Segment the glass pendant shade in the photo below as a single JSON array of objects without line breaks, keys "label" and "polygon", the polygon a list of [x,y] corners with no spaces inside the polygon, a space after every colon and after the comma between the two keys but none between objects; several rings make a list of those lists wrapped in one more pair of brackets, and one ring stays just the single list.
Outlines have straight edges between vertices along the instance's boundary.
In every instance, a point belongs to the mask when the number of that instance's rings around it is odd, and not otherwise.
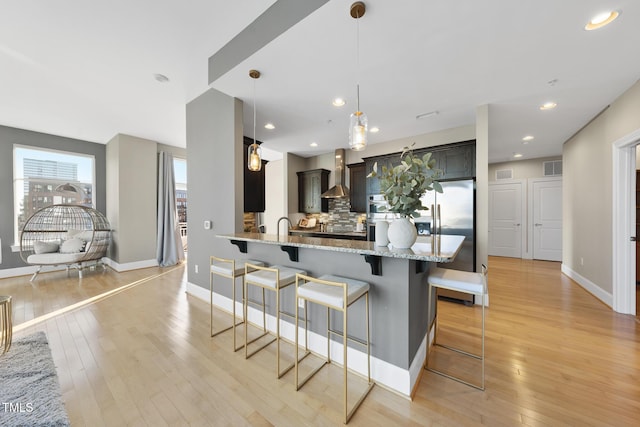
[{"label": "glass pendant shade", "polygon": [[358,111],[350,115],[349,142],[349,146],[352,150],[359,151],[364,149],[367,145],[368,125],[367,115],[360,111]]},{"label": "glass pendant shade", "polygon": [[248,147],[248,169],[252,171],[260,171],[262,164],[262,151],[259,145],[255,142]]}]

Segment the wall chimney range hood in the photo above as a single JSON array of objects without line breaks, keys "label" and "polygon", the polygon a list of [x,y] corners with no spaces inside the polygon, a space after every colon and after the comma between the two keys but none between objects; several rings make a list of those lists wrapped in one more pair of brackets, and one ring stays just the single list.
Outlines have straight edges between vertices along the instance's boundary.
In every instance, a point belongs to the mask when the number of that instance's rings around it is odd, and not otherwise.
[{"label": "wall chimney range hood", "polygon": [[325,192],[320,196],[323,198],[343,198],[349,196],[349,189],[344,185],[345,179],[345,149],[337,149],[335,152],[335,186],[331,188]]}]

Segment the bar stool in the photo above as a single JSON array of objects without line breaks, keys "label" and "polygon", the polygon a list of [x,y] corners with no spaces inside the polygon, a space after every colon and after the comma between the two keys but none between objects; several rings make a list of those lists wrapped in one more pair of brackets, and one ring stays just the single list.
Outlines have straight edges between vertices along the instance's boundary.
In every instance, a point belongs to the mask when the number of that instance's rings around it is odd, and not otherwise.
[{"label": "bar stool", "polygon": [[[236,323],[236,289],[235,282],[237,277],[244,277],[245,273],[245,263],[250,263],[253,265],[264,265],[262,261],[248,260],[238,260],[221,258],[214,256],[210,256],[210,311],[211,337],[216,336],[233,328],[233,347],[235,352],[242,348],[242,346],[236,347],[236,327],[244,323],[244,318],[238,323]],[[214,333],[213,326],[213,301],[214,275],[232,279],[232,306],[233,324],[230,326]],[[244,301],[244,293],[243,298]]]},{"label": "bar stool", "polygon": [[[369,393],[374,384],[371,380],[370,356],[369,317],[369,302],[368,298],[370,285],[362,281],[331,275],[324,275],[316,278],[301,274],[296,276],[296,301],[301,298],[304,302],[305,318],[305,356],[309,354],[308,343],[307,303],[310,302],[325,306],[327,310],[327,358],[322,365],[315,369],[299,383],[298,358],[298,337],[299,305],[296,303],[296,349],[295,376],[296,390],[298,390],[325,365],[331,362],[330,351],[330,333],[341,335],[343,339],[343,366],[344,424],[348,423],[352,416]],[[348,367],[347,356],[347,340],[366,346],[367,350],[367,373],[368,387],[351,409],[348,411],[347,394],[347,371]],[[348,336],[347,326],[348,322],[348,308],[364,295],[365,299],[366,342]],[[330,309],[336,310],[343,313],[343,332],[333,331],[330,326]]]},{"label": "bar stool", "polygon": [[0,296],[0,355],[1,355],[9,351],[12,341],[12,296]]},{"label": "bar stool", "polygon": [[[452,375],[430,367],[428,365],[431,346],[427,345],[427,353],[425,363],[425,369],[475,388],[481,390],[485,390],[485,374],[484,376],[485,365],[485,299],[487,292],[487,267],[483,264],[481,273],[445,269],[434,267],[430,272],[428,278],[428,294],[430,298],[433,295],[432,288],[441,288],[474,295],[481,296],[482,312],[481,345],[481,354],[477,355],[457,348],[442,344],[437,342],[437,331],[438,327],[437,314],[437,296],[434,305],[435,311],[434,322],[434,335],[433,344],[481,361],[481,381],[480,385],[474,384]],[[431,302],[429,302],[427,312],[427,319],[431,320]]]},{"label": "bar stool", "polygon": [[[280,291],[284,288],[295,283],[297,274],[306,274],[306,271],[280,265],[275,265],[268,267],[247,263],[244,284],[244,318],[247,319],[248,304],[259,304],[249,300],[248,293],[248,285],[259,286],[262,290],[262,303],[261,303],[263,319],[263,334],[248,341],[247,327],[245,327],[245,358],[247,359],[277,340],[277,358],[276,369],[277,377],[280,378],[294,367],[294,363],[287,367],[281,372],[280,367],[280,318],[281,314],[289,317],[294,318],[294,315],[281,310],[280,297]],[[265,290],[273,291],[276,295],[276,329],[275,338],[249,353],[248,345],[270,333],[266,327]]]}]

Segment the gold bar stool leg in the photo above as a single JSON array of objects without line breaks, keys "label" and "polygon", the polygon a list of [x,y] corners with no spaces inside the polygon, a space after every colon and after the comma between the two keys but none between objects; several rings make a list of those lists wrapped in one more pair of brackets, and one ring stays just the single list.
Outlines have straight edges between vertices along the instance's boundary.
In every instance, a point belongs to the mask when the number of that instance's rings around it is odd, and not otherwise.
[{"label": "gold bar stool leg", "polygon": [[[298,274],[296,280],[296,304],[299,299],[303,299],[306,310],[307,301],[327,307],[327,358],[322,365],[316,368],[303,379],[299,379],[299,364],[297,360],[298,350],[298,330],[296,326],[296,353],[295,374],[296,390],[300,389],[307,382],[323,367],[330,362],[330,333],[342,335],[343,355],[343,407],[344,423],[347,424],[371,390],[374,384],[371,380],[370,369],[370,351],[368,295],[369,291],[369,284],[361,281],[330,275],[325,275],[318,278],[314,278],[303,274]],[[349,411],[348,403],[348,341],[360,344],[367,347],[367,376],[368,386]],[[361,341],[348,335],[348,308],[363,296],[365,297],[366,341]],[[342,333],[330,329],[330,310],[340,311],[343,315],[343,328]],[[308,335],[307,323],[305,323],[305,336]],[[341,298],[336,297],[341,293]],[[335,288],[339,288],[338,293]]]},{"label": "gold bar stool leg", "polygon": [[[481,273],[452,270],[448,269],[436,268],[429,274],[428,283],[429,304],[426,310],[429,322],[431,318],[431,300],[434,288],[442,288],[475,295],[481,297],[482,310],[481,327],[481,351],[480,355],[472,353],[441,343],[437,341],[438,321],[438,308],[437,294],[434,302],[434,320],[431,325],[434,332],[434,338],[431,344],[427,343],[427,349],[424,368],[445,377],[456,381],[480,390],[485,390],[485,308],[487,289],[487,267],[483,264]],[[481,380],[479,385],[467,381],[463,379],[437,369],[429,367],[429,362],[431,351],[431,345],[442,347],[455,352],[481,361]],[[431,328],[428,328],[429,335]]]},{"label": "gold bar stool leg", "polygon": [[12,343],[12,296],[0,296],[0,355],[2,355],[9,351]]},{"label": "gold bar stool leg", "polygon": [[[277,265],[269,267],[257,266],[246,264],[246,268],[253,268],[252,272],[246,271],[245,276],[244,287],[246,296],[245,301],[245,319],[247,319],[248,304],[256,304],[262,307],[262,334],[250,340],[248,338],[248,320],[245,326],[245,358],[249,358],[275,341],[277,358],[276,365],[276,374],[279,379],[295,366],[295,361],[281,370],[281,345],[280,325],[282,315],[296,319],[296,332],[299,313],[296,305],[296,310],[295,314],[290,313],[283,311],[281,303],[281,290],[295,283],[296,279],[296,274],[307,272],[298,269]],[[276,318],[275,337],[271,340],[261,345],[256,349],[249,351],[249,345],[261,338],[269,334],[274,334],[267,329],[266,316],[265,290],[274,292],[276,301]],[[249,299],[249,285],[260,287],[262,294],[262,303],[257,303]],[[296,361],[297,359],[297,347],[296,349]]]},{"label": "gold bar stool leg", "polygon": [[[210,256],[210,328],[211,338],[229,330],[233,330],[233,345],[234,351],[240,350],[243,345],[237,346],[236,327],[245,323],[245,317],[244,312],[241,320],[237,323],[236,304],[236,279],[240,277],[244,279],[245,271],[245,264],[250,263],[253,265],[264,265],[262,261],[248,260],[242,260],[226,259],[214,256]],[[232,306],[231,310],[232,316],[232,325],[214,332],[213,308],[214,280],[214,276],[217,276],[230,279],[232,286]],[[243,306],[244,304],[244,282],[243,284]]]}]

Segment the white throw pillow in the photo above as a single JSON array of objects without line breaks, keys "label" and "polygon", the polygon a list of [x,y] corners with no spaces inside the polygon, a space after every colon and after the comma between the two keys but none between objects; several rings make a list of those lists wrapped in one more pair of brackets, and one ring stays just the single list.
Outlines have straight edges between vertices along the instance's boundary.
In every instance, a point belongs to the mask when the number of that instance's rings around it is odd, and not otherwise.
[{"label": "white throw pillow", "polygon": [[72,238],[62,242],[60,246],[60,253],[78,253],[83,251],[85,246],[85,242],[78,238]]},{"label": "white throw pillow", "polygon": [[59,242],[55,242],[49,241],[48,242],[42,241],[35,241],[33,244],[34,252],[37,254],[53,253],[58,251],[60,244]]},{"label": "white throw pillow", "polygon": [[85,230],[80,232],[79,232],[74,236],[72,237],[78,238],[87,242],[91,241],[93,238],[93,234],[94,234],[93,230]]}]

